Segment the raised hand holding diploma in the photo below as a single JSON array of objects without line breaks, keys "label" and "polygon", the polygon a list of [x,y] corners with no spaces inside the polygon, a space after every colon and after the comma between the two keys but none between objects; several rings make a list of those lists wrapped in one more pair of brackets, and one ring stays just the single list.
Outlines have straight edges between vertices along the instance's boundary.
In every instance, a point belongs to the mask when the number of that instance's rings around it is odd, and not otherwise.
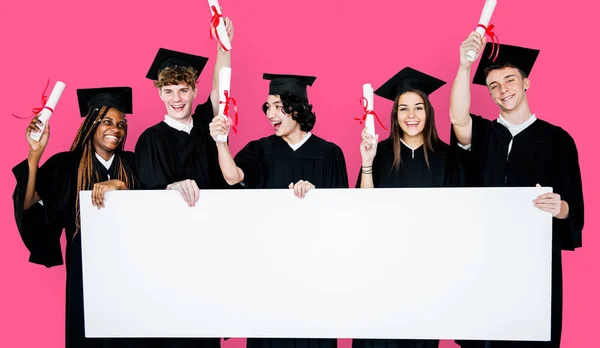
[{"label": "raised hand holding diploma", "polygon": [[[36,122],[37,126],[31,129],[29,136],[32,139],[39,142],[44,132],[45,127],[53,112],[65,88],[65,84],[61,81],[57,81],[49,97],[44,96],[49,83],[49,80],[42,94],[42,103],[44,105],[40,108],[35,108],[32,110],[38,121]],[[12,116],[19,117],[14,115]]]},{"label": "raised hand holding diploma", "polygon": [[387,130],[387,128],[382,124],[374,110],[373,106],[374,94],[371,84],[363,84],[363,96],[360,100],[364,113],[362,117],[353,119],[360,121],[361,125],[364,121],[365,125],[367,134],[371,135],[372,138],[375,139],[375,129],[374,122],[376,117],[381,127]]},{"label": "raised hand holding diploma", "polygon": [[[492,31],[493,27],[489,25],[491,18],[497,3],[497,0],[486,0],[484,7],[482,11],[478,26],[477,25],[476,31],[479,35],[483,37],[487,33],[492,39],[494,43],[496,36]],[[466,55],[467,60],[473,62],[476,57],[476,51],[469,50]]]},{"label": "raised hand holding diploma", "polygon": [[[226,27],[218,0],[208,0],[209,7],[213,16],[211,20],[211,25],[214,29],[215,35],[220,45],[223,50],[227,51],[231,50],[232,46],[227,33]],[[211,37],[212,35],[212,28],[211,30]]]}]

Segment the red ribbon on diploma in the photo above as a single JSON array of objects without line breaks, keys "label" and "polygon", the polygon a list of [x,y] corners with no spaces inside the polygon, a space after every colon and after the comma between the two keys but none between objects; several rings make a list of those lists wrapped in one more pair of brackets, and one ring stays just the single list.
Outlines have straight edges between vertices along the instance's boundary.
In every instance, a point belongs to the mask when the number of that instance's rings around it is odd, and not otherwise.
[{"label": "red ribbon on diploma", "polygon": [[[488,59],[492,59],[491,58],[493,55],[494,57],[492,61],[493,62],[495,62],[498,56],[500,47],[500,43],[498,38],[496,34],[493,32],[494,26],[495,25],[491,24],[487,27],[482,24],[480,24],[476,27],[480,27],[484,29],[486,34],[492,39],[492,50]],[[495,52],[495,56],[494,56],[494,52]]]},{"label": "red ribbon on diploma", "polygon": [[[44,109],[47,109],[53,112],[53,109],[47,106],[46,105],[48,98],[45,94],[47,89],[49,85],[49,80],[48,78],[47,84],[43,92],[42,91],[41,101],[42,105],[41,107],[33,108],[32,110],[33,114],[31,117],[33,117],[38,114]],[[20,117],[16,115],[12,114],[12,116],[13,116],[20,119],[26,119],[30,117],[27,117]]]},{"label": "red ribbon on diploma", "polygon": [[[237,134],[238,117],[238,113],[237,104],[235,99],[229,96],[229,91],[225,89],[224,94],[226,99],[227,100],[218,102],[221,104],[225,104],[224,112],[224,116],[226,116],[232,129],[235,134]],[[232,103],[234,107],[234,111],[235,115],[233,121],[232,119],[229,115],[229,105],[230,101]]]},{"label": "red ribbon on diploma", "polygon": [[353,118],[356,120],[360,122],[360,124],[364,124],[363,123],[366,119],[367,115],[371,114],[372,115],[373,115],[383,129],[388,130],[382,123],[375,111],[371,110],[368,110],[368,101],[365,97],[361,97],[359,101],[362,107],[363,107],[364,113],[362,117],[358,118]]},{"label": "red ribbon on diploma", "polygon": [[220,18],[224,17],[218,11],[214,5],[211,8],[213,15],[211,19],[211,24],[213,28],[209,29],[211,40],[213,37],[212,30],[214,27],[214,35],[217,39],[220,45],[224,51],[228,51],[228,49],[224,46],[219,37],[218,30],[217,32],[217,27],[220,23]]}]

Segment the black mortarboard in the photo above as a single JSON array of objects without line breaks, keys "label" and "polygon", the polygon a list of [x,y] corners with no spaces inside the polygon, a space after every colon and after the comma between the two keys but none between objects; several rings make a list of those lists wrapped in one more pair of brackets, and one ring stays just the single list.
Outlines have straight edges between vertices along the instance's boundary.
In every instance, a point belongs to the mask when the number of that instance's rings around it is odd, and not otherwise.
[{"label": "black mortarboard", "polygon": [[118,109],[125,114],[132,114],[132,87],[102,87],[104,88],[77,89],[77,94],[79,106],[80,114],[82,117],[86,117],[88,112],[91,107],[95,107],[100,108],[104,106],[117,108]]},{"label": "black mortarboard", "polygon": [[446,82],[409,67],[405,67],[394,76],[386,82],[373,93],[387,99],[394,101],[397,96],[408,90],[419,90],[428,95],[443,86]]},{"label": "black mortarboard", "polygon": [[154,60],[146,76],[146,78],[156,81],[161,70],[167,67],[173,67],[177,66],[186,67],[192,67],[197,71],[198,77],[204,68],[208,60],[208,58],[175,51],[162,48],[160,48],[156,55]]},{"label": "black mortarboard", "polygon": [[530,73],[540,51],[539,50],[502,44],[499,47],[499,51],[498,56],[495,62],[492,61],[494,57],[489,58],[492,51],[492,43],[487,43],[481,55],[481,58],[473,79],[473,83],[475,84],[487,86],[486,81],[485,69],[493,65],[500,65],[504,63],[510,63],[520,69],[528,76]]},{"label": "black mortarboard", "polygon": [[271,81],[269,87],[269,95],[280,95],[285,92],[290,93],[306,100],[308,100],[307,93],[307,86],[312,86],[317,77],[311,76],[292,75],[264,73],[263,79]]}]

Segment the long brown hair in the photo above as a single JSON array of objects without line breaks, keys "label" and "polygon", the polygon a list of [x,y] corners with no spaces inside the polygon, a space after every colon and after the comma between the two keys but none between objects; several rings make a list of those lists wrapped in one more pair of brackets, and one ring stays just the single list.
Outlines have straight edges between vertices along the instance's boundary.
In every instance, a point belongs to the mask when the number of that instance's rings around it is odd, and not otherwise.
[{"label": "long brown hair", "polygon": [[[72,238],[80,231],[80,225],[79,192],[83,190],[92,190],[94,184],[100,182],[100,174],[95,168],[93,160],[95,152],[95,149],[93,141],[94,135],[101,121],[109,111],[110,107],[104,106],[100,108],[91,107],[88,113],[79,129],[71,147],[70,151],[81,151],[81,157],[78,168],[77,183],[76,212],[76,229]],[[133,171],[119,156],[115,156],[115,163],[117,170],[117,179],[123,181],[128,188],[132,189],[136,183]],[[124,136],[114,153],[122,151],[126,140],[127,132],[126,130]]]},{"label": "long brown hair", "polygon": [[435,118],[433,106],[432,106],[427,94],[417,89],[410,89],[398,95],[395,99],[391,115],[391,127],[390,136],[393,141],[394,158],[393,165],[393,169],[399,170],[401,163],[401,140],[403,136],[403,132],[398,121],[398,114],[399,100],[402,95],[409,92],[415,93],[421,97],[423,101],[426,116],[425,119],[425,125],[423,131],[423,136],[424,142],[423,146],[425,159],[428,167],[429,167],[428,154],[430,153],[435,154],[442,142],[439,138],[435,124]]}]

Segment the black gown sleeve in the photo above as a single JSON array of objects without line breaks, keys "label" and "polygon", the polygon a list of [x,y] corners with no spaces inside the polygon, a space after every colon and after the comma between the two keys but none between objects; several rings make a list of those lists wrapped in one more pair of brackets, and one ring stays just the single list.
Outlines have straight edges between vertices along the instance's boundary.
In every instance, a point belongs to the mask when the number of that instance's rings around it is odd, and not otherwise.
[{"label": "black gown sleeve", "polygon": [[152,133],[144,132],[139,138],[135,148],[135,166],[137,173],[137,178],[139,179],[142,189],[154,190],[157,189],[165,189],[170,184],[168,174],[168,168],[165,168],[166,162],[164,158],[165,154],[158,145],[161,144]]},{"label": "black gown sleeve", "polygon": [[467,151],[460,147],[456,135],[451,125],[450,149],[449,158],[450,171],[446,180],[447,186],[480,186],[482,166],[486,146],[491,128],[491,121],[484,118],[478,115],[470,114],[472,121],[472,132],[470,148]]},{"label": "black gown sleeve", "polygon": [[141,183],[137,175],[137,172],[135,160],[135,155],[133,152],[125,151],[118,153],[123,164],[131,174],[133,177],[133,187],[129,189],[137,190],[141,188]]},{"label": "black gown sleeve", "polygon": [[192,117],[194,124],[194,126],[198,126],[204,128],[208,130],[209,125],[214,117],[212,103],[210,95],[205,103],[197,105],[193,114],[192,113]]},{"label": "black gown sleeve", "polygon": [[344,155],[340,147],[336,145],[333,145],[333,148],[327,161],[327,169],[325,173],[324,188],[349,188],[348,177],[345,159]]},{"label": "black gown sleeve", "polygon": [[42,199],[46,199],[44,205],[36,203],[28,209],[24,210],[24,202],[29,176],[29,168],[27,160],[23,161],[12,169],[17,183],[13,194],[14,214],[18,230],[23,241],[30,253],[29,262],[51,267],[63,264],[62,252],[60,242],[60,238],[63,228],[52,216],[52,178],[59,167],[55,156],[46,162],[38,171],[36,181],[36,190]]},{"label": "black gown sleeve", "polygon": [[466,167],[468,167],[470,152],[456,145],[447,147],[446,154],[444,186],[447,187],[462,187],[467,186],[466,179]]},{"label": "black gown sleeve", "polygon": [[243,185],[247,188],[262,188],[264,179],[262,175],[263,169],[261,158],[262,158],[261,153],[260,145],[259,141],[251,141],[241,150],[237,153],[234,159],[236,166],[240,168],[243,171],[244,175]]},{"label": "black gown sleeve", "polygon": [[566,201],[569,206],[569,215],[567,219],[553,219],[554,231],[559,231],[561,242],[561,249],[566,250],[573,250],[582,246],[582,232],[584,224],[584,206],[582,182],[578,157],[578,152],[574,141],[570,135],[565,131],[561,129],[557,133],[556,137],[553,143],[555,158],[553,162],[554,168],[554,192],[559,194],[562,200]]}]

